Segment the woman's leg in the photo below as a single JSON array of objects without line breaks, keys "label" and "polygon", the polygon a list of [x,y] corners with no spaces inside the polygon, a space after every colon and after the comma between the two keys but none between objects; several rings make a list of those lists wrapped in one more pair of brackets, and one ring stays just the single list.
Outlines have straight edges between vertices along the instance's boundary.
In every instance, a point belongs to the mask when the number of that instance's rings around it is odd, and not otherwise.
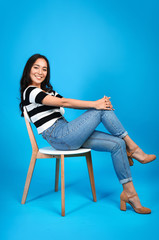
[{"label": "woman's leg", "polygon": [[[123,186],[123,192],[120,197],[126,196],[126,198],[127,202],[131,202],[135,208],[140,213],[150,213],[151,211],[150,209],[144,208],[142,206],[133,184],[130,169],[126,152],[126,145],[123,139],[98,131],[94,131],[93,133],[82,146],[82,147],[86,148],[90,148],[97,151],[102,151],[111,152],[112,159],[115,171],[120,182]],[[121,201],[125,200],[125,198],[123,199],[122,197]]]},{"label": "woman's leg", "polygon": [[[58,143],[58,139],[62,143],[62,147],[66,147],[70,149],[76,149],[81,147],[81,146],[89,137],[94,131],[98,125],[102,122],[106,129],[114,136],[116,136],[124,139],[127,145],[128,149],[132,148],[133,150],[137,146],[129,137],[127,132],[124,128],[119,120],[116,116],[114,112],[115,111],[90,109],[84,113],[80,116],[74,120],[66,124],[61,125],[61,124],[56,127],[53,132],[53,134],[51,137],[55,139],[56,144]],[[135,152],[133,157],[136,157],[137,160],[143,159],[144,155],[144,154],[141,149],[138,148]],[[61,145],[59,143],[59,148],[57,149],[60,149]]]},{"label": "woman's leg", "polygon": [[69,145],[70,145],[71,149],[76,149],[82,146],[83,144],[90,136],[94,131],[99,124],[103,123],[106,129],[113,135],[118,137],[123,138],[127,135],[127,133],[113,111],[109,111],[101,110],[90,109],[74,120],[65,124],[58,124],[54,130],[53,133],[52,137],[56,139],[56,141],[61,138],[61,141],[65,142]]}]

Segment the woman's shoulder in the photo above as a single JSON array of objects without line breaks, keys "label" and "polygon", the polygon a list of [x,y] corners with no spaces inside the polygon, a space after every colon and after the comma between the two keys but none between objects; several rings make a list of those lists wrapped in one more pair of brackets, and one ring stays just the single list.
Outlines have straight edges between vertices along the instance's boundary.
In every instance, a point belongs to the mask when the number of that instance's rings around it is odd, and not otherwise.
[{"label": "woman's shoulder", "polygon": [[[30,92],[33,90],[40,92],[41,91],[45,92],[44,90],[40,88],[33,85],[29,85],[29,86],[25,88],[24,92],[28,91],[27,92],[29,91]],[[47,93],[48,92],[46,92],[46,93]]]},{"label": "woman's shoulder", "polygon": [[29,86],[25,88],[24,92],[26,92],[29,88],[31,90],[36,89],[34,88],[41,89],[33,85],[29,85]]},{"label": "woman's shoulder", "polygon": [[56,93],[53,89],[50,91],[45,90],[40,88],[33,85],[29,85],[24,91],[23,93],[25,96],[26,93],[29,94],[34,90],[35,93],[38,93],[43,92],[50,95],[55,95]]},{"label": "woman's shoulder", "polygon": [[37,87],[33,85],[30,85],[26,88],[25,89],[23,93],[23,99],[29,98],[30,95],[33,95],[31,96],[35,95],[35,96],[44,90],[42,90],[42,89]]}]

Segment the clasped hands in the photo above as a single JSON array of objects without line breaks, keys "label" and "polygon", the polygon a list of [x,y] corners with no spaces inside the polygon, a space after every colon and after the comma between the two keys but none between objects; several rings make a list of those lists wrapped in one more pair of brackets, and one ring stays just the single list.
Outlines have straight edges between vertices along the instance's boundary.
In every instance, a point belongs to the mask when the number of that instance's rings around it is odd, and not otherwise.
[{"label": "clasped hands", "polygon": [[101,110],[115,110],[112,105],[110,99],[110,97],[104,96],[103,98],[96,101],[95,102],[96,104],[95,108]]}]

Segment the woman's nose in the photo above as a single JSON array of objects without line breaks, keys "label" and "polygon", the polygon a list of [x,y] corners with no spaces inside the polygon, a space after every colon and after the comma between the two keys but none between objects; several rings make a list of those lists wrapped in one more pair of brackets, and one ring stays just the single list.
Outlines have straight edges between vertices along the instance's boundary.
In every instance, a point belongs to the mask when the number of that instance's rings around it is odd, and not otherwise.
[{"label": "woman's nose", "polygon": [[41,73],[43,72],[41,68],[39,68],[39,74],[43,74]]}]

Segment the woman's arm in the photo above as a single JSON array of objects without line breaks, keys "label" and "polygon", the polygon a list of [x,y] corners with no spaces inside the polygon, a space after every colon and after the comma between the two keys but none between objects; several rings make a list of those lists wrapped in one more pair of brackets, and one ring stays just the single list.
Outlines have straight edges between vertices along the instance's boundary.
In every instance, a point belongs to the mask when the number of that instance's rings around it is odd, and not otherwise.
[{"label": "woman's arm", "polygon": [[59,98],[54,96],[48,95],[42,100],[42,104],[51,106],[64,107],[68,108],[83,109],[93,108],[98,109],[108,110],[112,110],[112,108],[113,108],[109,99],[111,98],[109,98],[104,96],[103,98],[96,101],[85,101],[73,99],[65,98]]}]

